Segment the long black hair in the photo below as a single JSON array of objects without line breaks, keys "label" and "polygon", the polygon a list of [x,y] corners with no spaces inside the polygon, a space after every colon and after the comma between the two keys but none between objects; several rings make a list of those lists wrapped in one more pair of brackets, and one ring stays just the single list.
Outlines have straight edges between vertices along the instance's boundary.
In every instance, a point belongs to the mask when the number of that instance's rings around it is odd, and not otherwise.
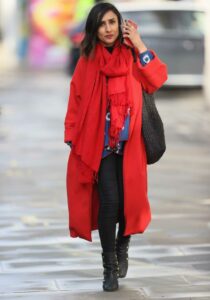
[{"label": "long black hair", "polygon": [[85,55],[87,57],[93,52],[98,41],[97,33],[101,23],[103,16],[109,11],[111,11],[117,15],[119,27],[119,34],[118,38],[121,44],[123,41],[123,36],[121,27],[122,21],[122,17],[120,13],[116,7],[112,4],[107,2],[103,2],[95,5],[93,7],[90,11],[87,18],[85,28],[85,34],[84,38],[81,43],[80,49],[81,55]]}]

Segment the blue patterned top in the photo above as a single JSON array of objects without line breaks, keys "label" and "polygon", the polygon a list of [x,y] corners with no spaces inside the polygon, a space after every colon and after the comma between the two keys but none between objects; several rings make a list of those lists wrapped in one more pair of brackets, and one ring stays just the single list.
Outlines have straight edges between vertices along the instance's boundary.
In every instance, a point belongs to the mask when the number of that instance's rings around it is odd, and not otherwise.
[{"label": "blue patterned top", "polygon": [[103,158],[108,155],[112,153],[110,152],[114,152],[118,154],[123,154],[123,148],[126,140],[128,140],[129,133],[130,115],[130,114],[127,115],[124,125],[120,133],[119,143],[118,143],[116,148],[111,149],[109,145],[108,146],[109,137],[108,133],[110,125],[110,113],[107,109],[106,117],[105,130],[104,137],[105,135],[104,144],[104,149],[102,154],[102,158]]}]

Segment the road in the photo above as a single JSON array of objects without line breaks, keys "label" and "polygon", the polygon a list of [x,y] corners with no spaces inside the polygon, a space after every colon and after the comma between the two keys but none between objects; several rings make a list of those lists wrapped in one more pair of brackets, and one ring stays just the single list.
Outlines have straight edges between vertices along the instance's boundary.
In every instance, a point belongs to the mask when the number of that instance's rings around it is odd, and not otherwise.
[{"label": "road", "polygon": [[210,112],[204,101],[202,90],[162,90],[156,94],[157,105],[165,125],[167,151],[159,163],[148,167],[149,181],[149,196],[152,213],[152,221],[144,234],[133,235],[129,252],[129,269],[127,277],[119,281],[120,289],[113,293],[102,292],[102,274],[101,251],[98,232],[94,230],[92,243],[78,238],[74,239],[69,237],[66,193],[65,186],[66,166],[70,148],[63,143],[63,124],[69,89],[69,78],[61,72],[20,71],[1,74],[0,87],[0,217],[0,299],[42,300],[117,299],[180,299],[210,299],[210,147]]}]

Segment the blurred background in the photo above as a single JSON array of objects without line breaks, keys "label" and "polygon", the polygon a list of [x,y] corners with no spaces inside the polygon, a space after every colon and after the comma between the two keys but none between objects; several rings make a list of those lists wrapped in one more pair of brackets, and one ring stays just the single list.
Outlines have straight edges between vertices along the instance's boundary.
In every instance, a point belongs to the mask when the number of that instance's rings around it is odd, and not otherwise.
[{"label": "blurred background", "polygon": [[[68,101],[70,81],[80,53],[79,46],[84,34],[85,20],[90,9],[98,0],[0,0],[0,298],[9,299],[53,299],[68,299],[64,296],[80,292],[87,299],[98,299],[101,288],[101,272],[100,243],[97,231],[93,232],[93,244],[80,239],[69,239],[66,188],[66,169],[70,148],[63,142],[64,120]],[[125,18],[132,18],[138,25],[139,31],[146,45],[155,51],[168,67],[169,79],[156,94],[156,103],[165,127],[167,150],[160,162],[148,167],[149,196],[153,220],[144,234],[134,236],[130,251],[131,261],[127,279],[122,283],[124,288],[119,294],[120,299],[187,299],[196,296],[200,299],[210,299],[210,146],[210,29],[210,0],[188,0],[172,1],[162,0],[132,1],[112,0]]]},{"label": "blurred background", "polygon": [[[11,0],[9,3],[5,0],[0,0],[0,62],[1,70],[7,69],[24,67],[35,69],[65,69],[68,74],[72,75],[76,63],[79,56],[79,46],[82,39],[87,14],[92,5],[101,1],[87,0],[41,0]],[[182,0],[170,1],[165,0],[141,1],[125,1],[113,0],[112,2],[118,7],[124,18],[133,18],[135,22],[139,25],[139,30],[148,47],[155,48],[161,58],[165,60],[169,68],[169,79],[166,84],[168,86],[204,86],[207,100],[209,100],[208,82],[209,72],[209,36],[207,29],[209,25],[209,1],[205,0],[191,0],[186,1]]]},{"label": "blurred background", "polygon": [[[72,74],[79,55],[79,45],[83,37],[85,22],[88,11],[93,4],[101,1],[87,0],[50,0],[52,1],[44,0],[11,0],[9,3],[5,0],[0,0],[0,63],[1,69],[5,69],[19,67],[24,67],[44,69],[67,69],[68,73]],[[205,71],[204,68],[204,47],[207,53],[209,46],[209,42],[208,31],[204,29],[209,27],[207,16],[209,1],[202,0],[182,1],[134,1],[116,1],[112,1],[122,13],[123,18],[133,18],[138,25],[142,36],[149,48],[155,48],[161,58],[164,58],[169,68],[169,79],[166,85],[173,85],[178,86],[183,85],[200,86],[204,86],[204,72],[209,73],[207,65]]]},{"label": "blurred background", "polygon": [[[0,62],[1,68],[8,68],[25,65],[34,68],[63,68],[67,67],[71,74],[75,66],[76,60],[75,56],[79,55],[77,50],[82,39],[86,16],[89,9],[97,1],[91,0],[64,0],[60,1],[56,0],[50,1],[11,0],[9,3],[5,0],[1,0],[0,5]],[[115,1],[113,3],[117,5],[124,18],[132,18],[138,23],[142,36],[150,48],[155,47],[160,56],[164,57],[169,67],[171,75],[167,85],[171,84],[182,85],[184,80],[188,85],[203,85],[204,58],[204,39],[206,36],[206,50],[208,49],[207,24],[206,12],[208,11],[209,2],[204,0],[180,1],[135,1],[136,5],[129,1]],[[173,61],[171,58],[173,50],[175,55]],[[193,77],[186,76],[187,74]]]}]

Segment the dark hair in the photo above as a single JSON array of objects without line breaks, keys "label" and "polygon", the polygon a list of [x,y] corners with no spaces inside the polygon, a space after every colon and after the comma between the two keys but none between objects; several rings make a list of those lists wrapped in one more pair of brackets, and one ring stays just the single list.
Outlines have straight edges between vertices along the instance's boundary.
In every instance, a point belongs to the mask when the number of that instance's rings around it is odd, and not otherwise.
[{"label": "dark hair", "polygon": [[123,41],[123,36],[121,28],[122,18],[121,14],[120,13],[116,7],[112,4],[107,2],[103,2],[95,5],[93,7],[90,11],[87,18],[85,28],[85,35],[80,47],[81,55],[85,55],[87,57],[91,54],[92,50],[93,52],[98,41],[97,33],[101,23],[103,16],[109,11],[111,11],[117,15],[119,27],[119,36],[118,38],[121,44]]}]

